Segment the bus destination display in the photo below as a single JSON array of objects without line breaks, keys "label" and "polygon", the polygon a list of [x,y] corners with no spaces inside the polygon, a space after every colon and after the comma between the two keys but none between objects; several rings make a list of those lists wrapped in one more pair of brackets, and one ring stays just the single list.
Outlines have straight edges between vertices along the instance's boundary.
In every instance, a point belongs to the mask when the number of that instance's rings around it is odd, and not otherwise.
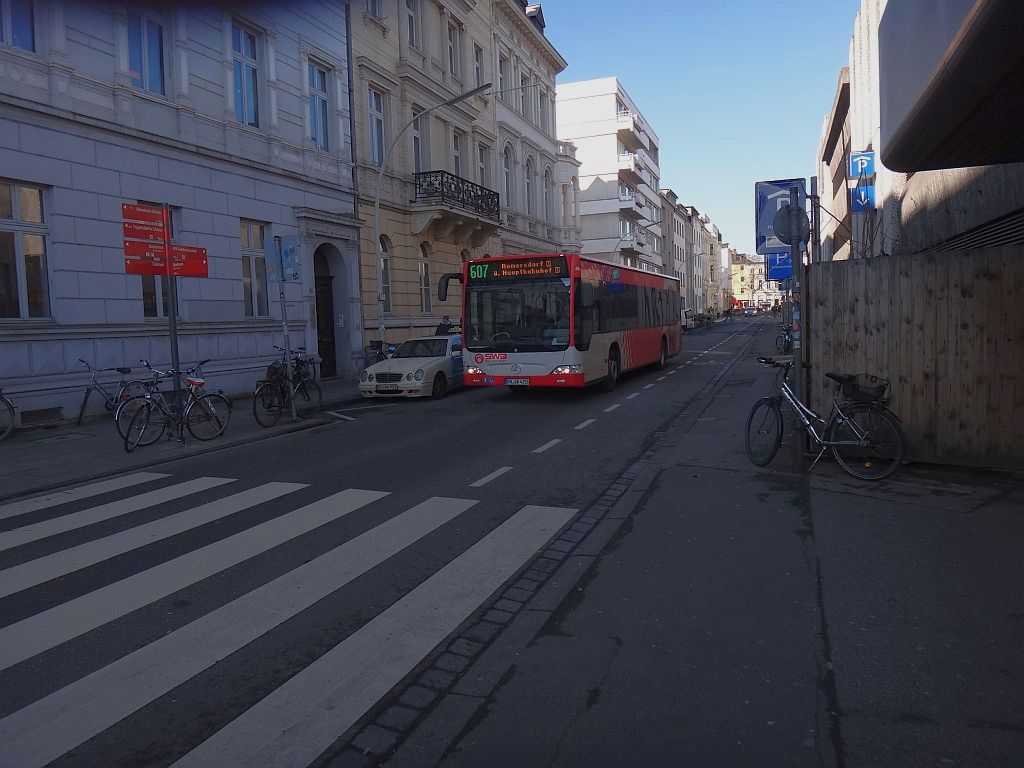
[{"label": "bus destination display", "polygon": [[474,264],[469,264],[469,277],[470,281],[483,280],[507,280],[551,277],[568,278],[568,271],[565,257],[544,257],[531,259],[521,259]]}]

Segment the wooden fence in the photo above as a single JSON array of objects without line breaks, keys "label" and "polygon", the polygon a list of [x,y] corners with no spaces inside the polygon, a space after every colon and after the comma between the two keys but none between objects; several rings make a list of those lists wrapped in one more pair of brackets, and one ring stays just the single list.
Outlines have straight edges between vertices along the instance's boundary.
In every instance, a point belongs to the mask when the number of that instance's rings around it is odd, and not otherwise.
[{"label": "wooden fence", "polygon": [[808,268],[804,334],[807,339],[811,406],[827,412],[831,404],[832,382],[823,375],[828,371],[880,374],[891,380],[892,409],[902,418],[914,461],[1024,469],[1024,249],[1016,246],[950,253],[885,257],[815,264]]}]

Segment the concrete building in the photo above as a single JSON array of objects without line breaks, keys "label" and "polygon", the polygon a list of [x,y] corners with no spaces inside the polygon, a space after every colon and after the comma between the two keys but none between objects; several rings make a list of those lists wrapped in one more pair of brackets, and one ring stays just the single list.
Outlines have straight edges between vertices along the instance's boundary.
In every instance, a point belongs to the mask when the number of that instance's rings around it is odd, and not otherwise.
[{"label": "concrete building", "polygon": [[[353,77],[360,218],[365,222],[360,240],[362,300],[367,344],[380,339],[380,324],[389,343],[432,330],[443,315],[459,316],[459,295],[454,290],[443,305],[436,298],[437,279],[442,273],[456,271],[466,259],[499,253],[500,205],[496,182],[496,156],[499,152],[493,95],[484,92],[452,106],[434,109],[439,104],[496,79],[491,3],[441,5],[425,0],[390,2],[367,0],[353,12],[352,35]],[[379,172],[383,165],[380,199],[380,247],[382,255],[379,273],[373,223]]]},{"label": "concrete building", "polygon": [[551,253],[573,248],[578,242],[572,227],[565,224],[566,196],[575,194],[575,149],[570,145],[560,145],[556,139],[556,98],[555,77],[567,66],[565,61],[545,36],[545,25],[541,6],[522,0],[492,0],[494,51],[488,50],[497,78],[494,85],[497,129],[498,183],[502,208],[501,253]]},{"label": "concrete building", "polygon": [[580,169],[579,217],[581,222],[583,253],[652,271],[661,271],[665,268],[664,249],[661,233],[661,204],[659,198],[659,139],[616,77],[561,84],[557,85],[557,127],[559,139],[572,142],[576,146]]},{"label": "concrete building", "polygon": [[[231,393],[249,390],[281,341],[280,304],[273,274],[276,236],[298,236],[302,267],[299,281],[285,285],[292,340],[321,351],[324,375],[346,372],[361,344],[349,101],[348,3],[323,1],[292,5],[112,5],[72,2],[1,3],[5,18],[0,28],[0,249],[0,380],[17,401],[23,424],[75,415],[85,379],[78,357],[101,367],[136,365],[141,357],[165,367],[170,359],[166,316],[171,312],[165,277],[125,274],[121,204],[143,202],[170,205],[173,241],[208,249],[209,278],[177,278],[182,363],[209,357],[208,378]],[[314,265],[324,264],[335,281],[322,290]]]},{"label": "concrete building", "polygon": [[731,257],[731,281],[735,298],[745,306],[757,306],[770,305],[775,303],[779,295],[773,284],[769,283],[766,278],[765,256],[753,254],[733,253]]},{"label": "concrete building", "polygon": [[819,193],[822,205],[833,215],[821,216],[820,249],[820,259],[826,261],[853,258],[853,246],[851,242],[852,222],[849,200],[848,170],[851,147],[850,112],[850,76],[848,67],[843,67],[840,72],[836,92],[831,111],[825,118],[817,154]]},{"label": "concrete building", "polygon": [[686,261],[693,268],[688,281],[692,288],[692,304],[696,312],[705,312],[708,308],[709,256],[711,250],[712,232],[708,229],[709,219],[693,206],[685,206],[689,222],[689,231],[686,238],[688,251]]}]

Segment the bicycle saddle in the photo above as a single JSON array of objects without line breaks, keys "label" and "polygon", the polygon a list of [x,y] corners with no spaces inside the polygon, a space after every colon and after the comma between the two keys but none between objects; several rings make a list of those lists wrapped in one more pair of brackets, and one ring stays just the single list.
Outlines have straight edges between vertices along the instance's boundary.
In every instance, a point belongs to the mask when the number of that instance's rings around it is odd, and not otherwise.
[{"label": "bicycle saddle", "polygon": [[829,378],[834,380],[839,383],[849,383],[854,381],[856,377],[854,374],[841,374],[833,372],[828,372],[824,375]]},{"label": "bicycle saddle", "polygon": [[128,367],[117,367],[116,370],[119,374],[125,375],[130,373],[132,369]]}]

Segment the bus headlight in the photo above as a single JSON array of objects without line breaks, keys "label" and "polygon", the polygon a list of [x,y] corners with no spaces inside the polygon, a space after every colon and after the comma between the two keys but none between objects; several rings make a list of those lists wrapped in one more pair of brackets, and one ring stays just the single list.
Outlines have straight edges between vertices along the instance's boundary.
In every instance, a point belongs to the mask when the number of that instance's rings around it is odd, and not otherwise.
[{"label": "bus headlight", "polygon": [[367,380],[371,382],[374,381],[374,374],[370,373],[371,374],[368,374]]},{"label": "bus headlight", "polygon": [[419,369],[415,372],[414,377],[416,381],[422,381],[424,377],[424,373],[423,369]]},{"label": "bus headlight", "polygon": [[573,374],[578,374],[583,373],[583,365],[563,365],[557,367],[552,371],[552,375]]},{"label": "bus headlight", "polygon": [[471,375],[477,375],[482,374],[482,370],[480,368],[472,366],[467,366],[464,373]]},{"label": "bus headlight", "polygon": [[366,370],[365,369],[361,371],[360,377],[360,381],[362,382],[366,382],[367,380],[368,375]]}]

